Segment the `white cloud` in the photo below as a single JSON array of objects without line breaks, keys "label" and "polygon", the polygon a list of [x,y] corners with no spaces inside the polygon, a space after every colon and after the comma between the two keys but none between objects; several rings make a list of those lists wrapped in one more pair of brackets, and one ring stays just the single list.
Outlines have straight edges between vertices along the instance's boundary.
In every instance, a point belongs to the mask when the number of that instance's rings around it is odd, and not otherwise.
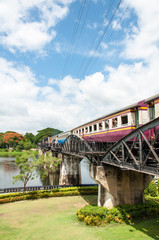
[{"label": "white cloud", "polygon": [[[159,29],[159,7],[158,0],[152,0],[151,2],[147,0],[141,0],[139,1],[132,1],[131,6],[134,10],[137,15],[137,27],[131,28],[132,32],[128,31],[127,36],[127,38],[125,42],[126,46],[125,52],[123,53],[127,58],[132,59],[143,59],[146,61],[150,59],[155,53],[157,49],[158,52],[159,31],[156,29]],[[129,0],[125,0],[126,3]]]},{"label": "white cloud", "polygon": [[120,25],[119,21],[115,20],[112,22],[112,29],[115,30],[120,30],[121,29],[121,25]]},{"label": "white cloud", "polygon": [[108,45],[106,43],[102,42],[100,43],[102,44],[100,44],[102,48],[103,49],[107,49],[108,47]]},{"label": "white cloud", "polygon": [[42,51],[45,45],[51,42],[55,37],[57,33],[53,29],[58,21],[62,20],[68,13],[69,9],[68,8],[69,4],[74,1],[72,0],[65,1],[61,0],[56,1],[54,0],[46,0],[48,1],[40,0],[31,0],[33,1],[27,0],[0,0],[0,23],[1,21],[0,30],[0,42],[6,47],[13,51],[17,49],[24,52],[27,51],[34,51],[38,50]]},{"label": "white cloud", "polygon": [[94,23],[90,24],[87,24],[87,28],[92,29],[96,29],[98,25],[95,21]]},{"label": "white cloud", "polygon": [[[1,131],[13,130],[23,132],[35,132],[46,127],[54,127],[63,130],[68,130],[76,126],[120,108],[158,93],[159,85],[158,77],[159,73],[158,63],[159,61],[159,47],[158,45],[159,35],[158,31],[159,15],[158,1],[138,0],[132,2],[131,6],[137,15],[137,26],[130,24],[125,41],[125,47],[123,57],[125,62],[125,56],[133,61],[125,63],[122,62],[116,67],[105,65],[105,73],[97,72],[82,79],[75,79],[70,76],[67,76],[60,80],[52,78],[48,79],[47,85],[43,87],[39,87],[36,77],[28,67],[24,66],[17,66],[14,62],[9,62],[4,59],[0,58],[0,82],[1,86],[0,91],[0,112],[1,116],[0,121],[0,125]],[[28,1],[24,3],[30,5],[33,1]],[[21,19],[19,15],[14,17]],[[125,0],[125,4],[127,4],[128,0]],[[16,14],[21,14],[18,10]]]}]

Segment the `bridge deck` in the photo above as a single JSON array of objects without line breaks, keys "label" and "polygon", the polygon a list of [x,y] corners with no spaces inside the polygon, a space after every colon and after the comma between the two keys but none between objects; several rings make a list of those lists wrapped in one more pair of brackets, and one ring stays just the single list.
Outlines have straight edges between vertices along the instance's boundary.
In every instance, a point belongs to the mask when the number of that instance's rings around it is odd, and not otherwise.
[{"label": "bridge deck", "polygon": [[83,139],[75,135],[68,136],[63,144],[55,143],[49,146],[41,146],[41,148],[52,151],[79,157],[86,157],[90,160],[96,161],[99,164],[108,164],[122,168],[122,169],[133,170],[155,175],[159,175],[159,117],[150,122],[136,129],[132,132],[120,140],[116,143],[104,142],[87,142]]}]

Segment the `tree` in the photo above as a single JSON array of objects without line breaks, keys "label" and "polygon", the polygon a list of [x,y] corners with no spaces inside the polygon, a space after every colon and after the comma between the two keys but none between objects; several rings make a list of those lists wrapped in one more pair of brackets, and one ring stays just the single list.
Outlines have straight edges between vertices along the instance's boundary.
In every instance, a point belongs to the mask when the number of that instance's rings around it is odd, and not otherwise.
[{"label": "tree", "polygon": [[17,146],[19,141],[22,141],[24,137],[22,137],[24,136],[18,133],[14,132],[7,131],[9,132],[4,133],[2,141],[6,146],[6,147],[10,148],[8,147],[15,147]]},{"label": "tree", "polygon": [[153,197],[156,197],[157,195],[157,187],[155,182],[154,179],[153,179],[147,187],[144,192],[144,193]]},{"label": "tree", "polygon": [[25,141],[24,144],[24,149],[26,150],[30,150],[32,148],[32,144],[31,141]]},{"label": "tree", "polygon": [[55,172],[57,169],[62,160],[62,159],[55,157],[53,157],[51,152],[46,152],[46,154],[42,154],[39,158],[38,157],[37,164],[38,169],[39,167],[40,173],[42,180],[46,182],[46,185],[48,185],[49,181],[49,173],[51,172]]},{"label": "tree", "polygon": [[0,133],[0,148],[4,148],[5,146],[4,141],[3,143],[3,139],[4,133]]},{"label": "tree", "polygon": [[51,128],[47,128],[45,129],[36,131],[39,133],[34,137],[34,142],[37,144],[39,142],[43,139],[47,137],[49,137],[53,136],[62,132],[63,131],[61,131],[57,129]]},{"label": "tree", "polygon": [[16,158],[15,162],[17,166],[18,166],[20,171],[19,175],[13,176],[14,181],[13,182],[13,183],[17,181],[22,181],[24,185],[23,186],[23,192],[25,192],[26,186],[28,182],[31,178],[32,181],[35,177],[36,176],[34,172],[36,167],[36,157],[35,152],[31,151],[30,152],[26,152],[22,153],[22,155],[16,157]]},{"label": "tree", "polygon": [[17,147],[16,145],[16,150],[20,150],[20,151],[24,149],[24,142],[23,141],[19,141]]},{"label": "tree", "polygon": [[28,133],[28,132],[24,135],[24,139],[27,141],[30,141],[32,144],[34,141],[34,137],[35,137],[33,133]]}]

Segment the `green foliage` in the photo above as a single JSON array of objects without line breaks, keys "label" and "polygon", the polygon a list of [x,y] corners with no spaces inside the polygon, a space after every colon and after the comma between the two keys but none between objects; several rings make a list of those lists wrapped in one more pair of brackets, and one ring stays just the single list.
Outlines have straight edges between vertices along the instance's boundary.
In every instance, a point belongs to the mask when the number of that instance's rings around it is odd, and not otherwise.
[{"label": "green foliage", "polygon": [[85,223],[88,225],[97,226],[101,225],[102,219],[98,216],[94,217],[96,216],[88,216],[84,218]]},{"label": "green foliage", "polygon": [[48,185],[49,173],[51,172],[55,172],[57,169],[62,160],[62,159],[55,157],[53,157],[51,152],[46,152],[46,154],[42,154],[38,159],[36,164],[37,166],[40,170],[40,175],[42,179],[42,180],[46,182],[46,185]]},{"label": "green foliage", "polygon": [[39,133],[34,137],[34,142],[37,143],[39,142],[43,139],[47,137],[49,137],[53,136],[62,132],[63,131],[61,131],[57,129],[51,128],[47,128],[45,129],[40,130],[36,131]]},{"label": "green foliage", "polygon": [[157,196],[157,187],[155,182],[154,179],[153,179],[145,190],[144,193],[147,195],[149,195],[153,197]]},{"label": "green foliage", "polygon": [[26,150],[30,150],[32,148],[32,144],[31,141],[25,141],[24,144],[24,149]]},{"label": "green foliage", "polygon": [[23,141],[19,141],[18,145],[16,146],[16,150],[23,150],[24,148],[24,142]]},{"label": "green foliage", "polygon": [[30,133],[27,132],[24,136],[24,137],[26,141],[30,141],[32,144],[34,141],[34,136],[35,138],[34,134]]},{"label": "green foliage", "polygon": [[111,209],[109,209],[101,207],[88,205],[78,210],[77,213],[78,218],[80,221],[84,221],[87,225],[97,225],[111,223],[111,222],[120,223],[125,222],[131,224],[132,220],[139,219],[143,218],[143,219],[151,217],[159,217],[159,196],[158,198],[158,202],[152,201],[148,201],[145,203],[133,205],[120,205],[115,207]]},{"label": "green foliage", "polygon": [[70,187],[68,188],[63,188],[47,190],[40,190],[28,192],[23,192],[4,194],[0,195],[0,204],[4,204],[5,203],[18,201],[23,200],[27,200],[44,198],[53,197],[58,197],[71,196],[88,195],[97,194],[97,187]]},{"label": "green foliage", "polygon": [[19,169],[20,170],[19,175],[13,176],[14,181],[13,182],[13,183],[17,181],[22,181],[24,185],[23,188],[23,192],[25,192],[25,189],[27,184],[30,179],[34,179],[35,175],[33,172],[34,172],[36,164],[35,160],[36,156],[35,157],[35,152],[31,151],[29,152],[24,152],[20,155],[17,155],[16,158],[15,162]]},{"label": "green foliage", "polygon": [[108,209],[104,208],[106,207],[101,207],[88,205],[80,209],[77,213],[78,214],[84,215],[85,217],[88,216],[99,216],[101,218],[105,217],[108,212]]}]

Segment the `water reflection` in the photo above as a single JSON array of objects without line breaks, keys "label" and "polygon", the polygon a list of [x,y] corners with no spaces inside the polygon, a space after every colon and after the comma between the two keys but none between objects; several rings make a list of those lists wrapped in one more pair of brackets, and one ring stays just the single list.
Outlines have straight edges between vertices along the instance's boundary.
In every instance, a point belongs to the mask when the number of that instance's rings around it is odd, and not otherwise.
[{"label": "water reflection", "polygon": [[[18,175],[19,173],[19,169],[15,163],[15,158],[11,157],[0,157],[0,188],[15,187],[22,187],[23,185],[23,183],[19,181],[14,184],[13,183],[13,176]],[[81,183],[84,184],[93,184],[95,183],[93,179],[89,176],[89,160],[85,158],[81,161],[80,165],[81,171]],[[36,171],[35,174],[36,172],[37,177],[33,180],[29,180],[27,186],[39,186],[44,185],[47,183],[43,181],[42,181],[40,177],[40,173]],[[58,185],[59,183],[59,171],[55,172],[57,173],[50,173],[49,178],[49,184],[52,185]]]},{"label": "water reflection", "polygon": [[[20,181],[15,182],[15,184],[13,184],[13,176],[15,176],[19,174],[19,169],[17,165],[15,163],[15,158],[11,157],[0,157],[0,188],[15,187],[22,187],[23,185],[24,184]],[[42,185],[42,183],[39,176],[33,180],[29,180],[28,184],[26,185],[35,186]],[[35,173],[37,174],[36,171]]]},{"label": "water reflection", "polygon": [[4,173],[5,172],[18,172],[18,168],[19,169],[17,165],[15,163],[15,158],[10,158],[10,160],[7,158],[3,158],[2,162],[1,160],[0,163],[0,170],[2,167]]},{"label": "water reflection", "polygon": [[96,184],[96,183],[89,175],[89,171],[90,161],[86,158],[85,158],[80,162],[81,174],[81,184]]}]

